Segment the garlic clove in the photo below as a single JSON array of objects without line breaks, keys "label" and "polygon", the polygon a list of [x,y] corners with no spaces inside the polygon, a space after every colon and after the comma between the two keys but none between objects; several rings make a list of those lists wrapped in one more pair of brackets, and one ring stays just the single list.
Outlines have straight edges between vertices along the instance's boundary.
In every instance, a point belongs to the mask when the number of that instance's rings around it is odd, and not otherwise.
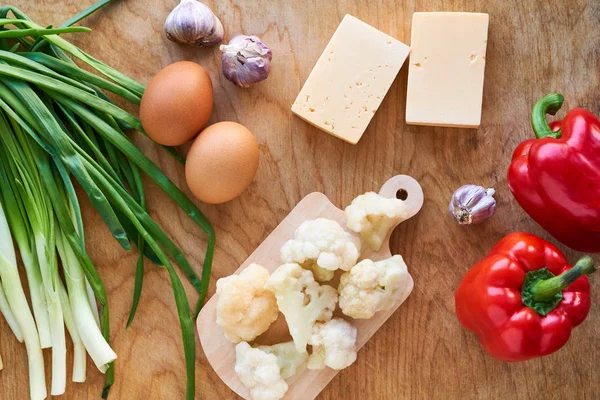
[{"label": "garlic clove", "polygon": [[222,23],[215,15],[209,7],[198,1],[194,0],[181,0],[180,4],[174,8],[166,19],[164,29],[168,39],[175,42],[200,46],[212,46],[221,42],[224,34]]},{"label": "garlic clove", "polygon": [[453,195],[449,207],[449,211],[459,224],[465,225],[482,222],[493,215],[496,209],[496,201],[494,197],[495,189],[486,189],[483,187],[475,185],[465,185],[456,190]]},{"label": "garlic clove", "polygon": [[272,53],[269,47],[257,36],[238,35],[231,39],[228,45],[221,45],[220,49],[222,52],[222,64],[223,72],[226,78],[242,88],[248,88],[251,84],[259,82],[266,79],[270,72]]}]

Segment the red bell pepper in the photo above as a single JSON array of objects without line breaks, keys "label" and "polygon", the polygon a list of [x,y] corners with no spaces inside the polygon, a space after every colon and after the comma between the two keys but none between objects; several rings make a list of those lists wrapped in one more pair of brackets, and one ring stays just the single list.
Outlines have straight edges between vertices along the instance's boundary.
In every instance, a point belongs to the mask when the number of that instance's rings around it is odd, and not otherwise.
[{"label": "red bell pepper", "polygon": [[563,121],[555,121],[549,125],[546,118],[547,113],[554,115],[562,105],[564,97],[553,92],[537,102],[532,111],[532,126],[537,138],[524,141],[514,151],[508,173],[508,183],[511,191],[522,208],[539,224],[559,241],[576,250],[591,253],[600,252],[600,120],[589,111],[579,108],[569,111]]},{"label": "red bell pepper", "polygon": [[573,328],[582,323],[590,310],[590,286],[586,275],[596,270],[590,256],[583,257],[572,268],[557,247],[539,237],[526,233],[513,233],[501,240],[483,260],[473,266],[467,273],[458,287],[455,297],[456,312],[459,322],[465,327],[476,334],[485,350],[492,356],[503,361],[521,361],[550,354],[556,351],[566,344]]}]

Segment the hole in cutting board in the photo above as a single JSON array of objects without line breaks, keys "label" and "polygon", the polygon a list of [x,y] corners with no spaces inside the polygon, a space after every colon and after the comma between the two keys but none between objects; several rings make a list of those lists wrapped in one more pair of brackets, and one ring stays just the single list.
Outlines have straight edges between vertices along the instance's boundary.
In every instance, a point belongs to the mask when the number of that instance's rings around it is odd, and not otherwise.
[{"label": "hole in cutting board", "polygon": [[404,201],[408,198],[408,192],[404,189],[399,189],[396,193],[396,198],[401,200]]}]

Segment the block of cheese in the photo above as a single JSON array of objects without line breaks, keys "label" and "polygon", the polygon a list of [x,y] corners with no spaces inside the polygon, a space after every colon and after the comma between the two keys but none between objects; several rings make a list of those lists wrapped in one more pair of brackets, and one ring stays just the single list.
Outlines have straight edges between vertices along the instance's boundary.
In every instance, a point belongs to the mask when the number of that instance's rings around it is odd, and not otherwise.
[{"label": "block of cheese", "polygon": [[346,15],[335,32],[316,64],[292,106],[292,112],[313,125],[354,145],[358,142],[381,103],[408,55],[410,48],[401,42],[350,15]]},{"label": "block of cheese", "polygon": [[489,16],[483,13],[425,12],[413,13],[412,27],[406,114],[407,124],[459,127],[476,128],[480,125]]}]

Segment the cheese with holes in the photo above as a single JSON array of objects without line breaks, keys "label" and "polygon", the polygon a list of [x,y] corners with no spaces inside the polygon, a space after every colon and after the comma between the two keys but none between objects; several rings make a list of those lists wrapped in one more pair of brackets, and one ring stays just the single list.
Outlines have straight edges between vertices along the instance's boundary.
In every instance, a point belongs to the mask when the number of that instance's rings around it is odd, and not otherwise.
[{"label": "cheese with holes", "polygon": [[292,106],[293,113],[322,130],[353,144],[358,142],[381,103],[408,55],[410,48],[401,42],[352,16],[346,14],[316,64]]},{"label": "cheese with holes", "polygon": [[481,116],[489,15],[483,13],[419,12],[413,14],[411,42],[406,113],[407,124],[477,128],[480,124]]}]

